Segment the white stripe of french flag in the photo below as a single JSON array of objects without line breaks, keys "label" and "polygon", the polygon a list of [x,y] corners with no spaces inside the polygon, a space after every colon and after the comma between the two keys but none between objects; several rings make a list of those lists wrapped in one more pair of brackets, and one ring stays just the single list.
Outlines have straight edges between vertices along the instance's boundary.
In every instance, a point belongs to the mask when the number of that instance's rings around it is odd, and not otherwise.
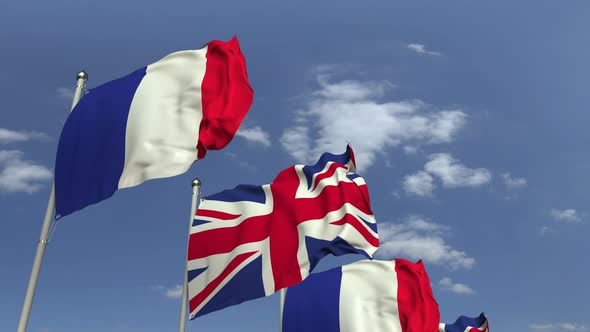
[{"label": "white stripe of french flag", "polygon": [[391,261],[363,260],[323,272],[311,274],[305,281],[287,290],[282,324],[284,332],[352,332],[365,331],[410,332],[434,332],[438,330],[440,316],[437,304],[433,296],[429,280],[421,261],[414,263],[401,259],[396,259]]},{"label": "white stripe of french flag", "polygon": [[253,100],[253,93],[248,81],[245,62],[236,37],[227,42],[213,41],[200,49],[176,52],[166,56],[158,61],[121,78],[108,82],[89,91],[76,106],[65,123],[58,146],[55,171],[56,219],[112,196],[116,190],[138,185],[149,179],[169,177],[181,174],[188,170],[194,161],[203,158],[207,150],[216,150],[224,147],[230,142],[246,114]]}]

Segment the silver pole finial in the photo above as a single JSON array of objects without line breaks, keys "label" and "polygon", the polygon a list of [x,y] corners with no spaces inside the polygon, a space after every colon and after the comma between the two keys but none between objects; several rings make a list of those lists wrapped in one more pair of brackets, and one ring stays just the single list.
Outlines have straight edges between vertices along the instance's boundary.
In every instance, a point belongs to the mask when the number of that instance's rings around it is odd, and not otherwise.
[{"label": "silver pole finial", "polygon": [[83,70],[79,72],[76,75],[76,80],[84,79],[82,80],[87,81],[88,77],[88,74]]},{"label": "silver pole finial", "polygon": [[200,187],[202,183],[201,182],[198,178],[195,178],[192,182],[192,187]]}]

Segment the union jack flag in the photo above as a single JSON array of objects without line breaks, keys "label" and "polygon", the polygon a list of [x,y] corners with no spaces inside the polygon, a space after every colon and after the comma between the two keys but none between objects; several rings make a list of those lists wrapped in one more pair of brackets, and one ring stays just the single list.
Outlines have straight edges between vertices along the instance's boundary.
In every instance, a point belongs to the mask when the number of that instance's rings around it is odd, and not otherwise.
[{"label": "union jack flag", "polygon": [[489,326],[488,321],[483,312],[478,317],[474,318],[464,316],[460,316],[454,324],[450,324],[439,323],[439,332],[489,332]]},{"label": "union jack flag", "polygon": [[207,197],[201,202],[190,231],[188,254],[188,286],[190,319],[242,302],[271,295],[281,289],[299,283],[308,276],[320,259],[328,254],[339,255],[350,253],[359,253],[371,259],[379,244],[376,224],[371,208],[365,180],[355,173],[356,168],[352,149],[348,146],[343,155],[323,154],[317,164],[311,166],[295,165],[282,171],[270,185],[242,185]]}]

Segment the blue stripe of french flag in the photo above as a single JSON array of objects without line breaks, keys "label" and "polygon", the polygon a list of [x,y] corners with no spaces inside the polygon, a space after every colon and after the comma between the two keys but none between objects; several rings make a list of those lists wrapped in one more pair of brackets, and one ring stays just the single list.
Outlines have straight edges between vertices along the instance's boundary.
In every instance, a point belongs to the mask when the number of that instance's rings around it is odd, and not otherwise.
[{"label": "blue stripe of french flag", "polygon": [[248,81],[245,62],[236,37],[227,42],[212,41],[200,49],[173,53],[124,77],[108,82],[89,91],[74,108],[63,128],[57,150],[55,173],[56,219],[112,196],[117,189],[132,187],[150,179],[175,176],[186,172],[195,160],[203,158],[207,150],[221,149],[230,142],[246,114],[253,100],[253,93]]},{"label": "blue stripe of french flag", "polygon": [[421,261],[414,263],[401,259],[396,259],[391,261],[363,260],[323,272],[311,274],[305,281],[287,290],[282,324],[284,332],[347,332],[370,331],[393,332],[434,332],[438,330],[440,316],[437,303],[434,299],[428,277]]}]

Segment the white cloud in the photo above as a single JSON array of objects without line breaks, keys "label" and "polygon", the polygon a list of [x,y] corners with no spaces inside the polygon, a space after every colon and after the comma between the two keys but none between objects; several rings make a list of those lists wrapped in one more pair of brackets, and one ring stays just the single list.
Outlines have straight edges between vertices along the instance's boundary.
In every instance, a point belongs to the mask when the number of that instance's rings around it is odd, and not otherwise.
[{"label": "white cloud", "polygon": [[404,146],[403,149],[406,154],[414,154],[418,152],[418,147],[414,146]]},{"label": "white cloud", "polygon": [[510,173],[505,173],[501,174],[501,176],[504,181],[505,184],[508,189],[516,189],[524,187],[528,186],[527,185],[527,180],[524,178],[516,178],[518,177],[513,178]]},{"label": "white cloud", "polygon": [[488,183],[492,177],[490,171],[484,168],[471,169],[463,165],[449,154],[445,153],[440,153],[438,154],[433,154],[429,157],[430,161],[425,164],[424,169],[429,173],[437,176],[442,180],[443,186],[451,188],[468,186],[475,187]]},{"label": "white cloud", "polygon": [[318,75],[318,81],[322,89],[313,93],[314,96],[326,99],[346,101],[353,101],[364,100],[383,97],[389,88],[393,87],[393,85],[386,81],[371,81],[365,82],[361,85],[359,81],[351,80],[346,80],[331,84],[327,80],[328,75]]},{"label": "white cloud", "polygon": [[453,283],[452,279],[445,277],[440,280],[439,285],[440,285],[442,290],[444,290],[459,294],[464,294],[469,295],[474,293],[474,290],[470,287],[464,284],[458,283]]},{"label": "white cloud", "polygon": [[23,151],[13,150],[0,150],[0,192],[23,192],[32,193],[37,191],[42,187],[41,183],[51,180],[53,175],[51,170],[43,166],[34,164],[33,162],[23,159],[24,155]]},{"label": "white cloud", "polygon": [[487,183],[491,180],[492,176],[490,171],[484,168],[471,169],[463,165],[449,154],[445,153],[433,154],[429,156],[429,161],[425,164],[424,169],[412,175],[405,176],[403,185],[406,193],[421,196],[431,196],[433,191],[436,187],[433,176],[437,176],[442,182],[443,186],[448,188],[465,187],[476,187]]},{"label": "white cloud", "polygon": [[32,131],[28,132],[24,131],[15,131],[3,128],[0,128],[0,144],[5,144],[10,143],[27,141],[35,139],[40,140],[45,140],[49,138],[46,134]]},{"label": "white cloud", "polygon": [[72,100],[73,99],[75,90],[71,88],[63,87],[58,87],[56,90],[56,92],[59,98],[70,100]]},{"label": "white cloud", "polygon": [[568,331],[587,331],[589,330],[587,326],[580,325],[576,324],[568,323],[561,323],[560,325],[559,323],[561,329]]},{"label": "white cloud", "polygon": [[[283,147],[286,151],[294,157],[297,161],[306,162],[312,161],[312,157],[308,156],[311,151],[310,145],[309,130],[306,125],[298,125],[293,127],[292,127],[285,130],[280,140]],[[302,117],[300,113],[298,116],[298,120]]]},{"label": "white cloud", "polygon": [[380,247],[376,255],[388,259],[395,257],[401,257],[413,260],[421,259],[428,263],[446,265],[453,269],[462,268],[471,268],[475,262],[474,258],[468,256],[465,252],[454,249],[446,243],[444,238],[449,229],[445,226],[430,222],[418,216],[410,216],[402,224],[382,223],[379,226]]},{"label": "white cloud", "polygon": [[587,326],[578,324],[570,323],[550,323],[546,324],[529,324],[530,329],[534,331],[545,332],[568,331],[573,331],[577,332],[582,331],[588,331],[589,329]]},{"label": "white cloud", "polygon": [[542,331],[553,330],[554,326],[554,324],[531,324],[529,325],[530,329],[531,329],[535,331]]},{"label": "white cloud", "polygon": [[539,229],[539,233],[540,235],[544,235],[553,231],[553,229],[547,226],[541,226]]},{"label": "white cloud", "polygon": [[183,289],[182,285],[176,285],[175,287],[169,288],[162,286],[156,286],[155,288],[162,291],[163,295],[164,295],[168,298],[175,299],[181,298],[183,290]]},{"label": "white cloud", "polygon": [[251,172],[254,172],[258,170],[258,168],[254,166],[246,161],[245,161],[235,153],[225,151],[224,154],[233,160],[233,162],[238,164],[241,167],[246,169]]},{"label": "white cloud", "polygon": [[263,145],[267,147],[271,146],[270,135],[266,132],[259,126],[256,126],[251,128],[241,128],[237,131],[236,136],[242,137],[248,141],[258,143]]},{"label": "white cloud", "polygon": [[321,153],[326,152],[339,153],[344,151],[347,142],[352,143],[359,168],[366,168],[373,164],[379,155],[386,152],[386,148],[402,145],[418,146],[422,144],[433,144],[448,143],[452,141],[457,131],[465,125],[466,114],[459,110],[427,111],[429,107],[421,101],[380,101],[392,86],[389,82],[373,81],[365,82],[350,80],[331,83],[326,80],[326,75],[318,75],[319,90],[312,93],[305,108],[296,112],[294,125],[284,131],[280,141],[284,149],[299,162],[314,162]]},{"label": "white cloud", "polygon": [[420,171],[415,174],[406,176],[403,184],[404,190],[408,193],[420,196],[431,196],[432,192],[435,187],[432,176],[426,172]]},{"label": "white cloud", "polygon": [[421,54],[425,54],[429,55],[438,56],[443,55],[439,52],[431,51],[426,50],[426,49],[425,45],[421,44],[414,43],[407,45],[408,49]]},{"label": "white cloud", "polygon": [[552,217],[556,220],[559,221],[574,222],[581,221],[581,217],[580,217],[575,209],[566,209],[562,210],[556,209],[552,209],[551,212]]}]

